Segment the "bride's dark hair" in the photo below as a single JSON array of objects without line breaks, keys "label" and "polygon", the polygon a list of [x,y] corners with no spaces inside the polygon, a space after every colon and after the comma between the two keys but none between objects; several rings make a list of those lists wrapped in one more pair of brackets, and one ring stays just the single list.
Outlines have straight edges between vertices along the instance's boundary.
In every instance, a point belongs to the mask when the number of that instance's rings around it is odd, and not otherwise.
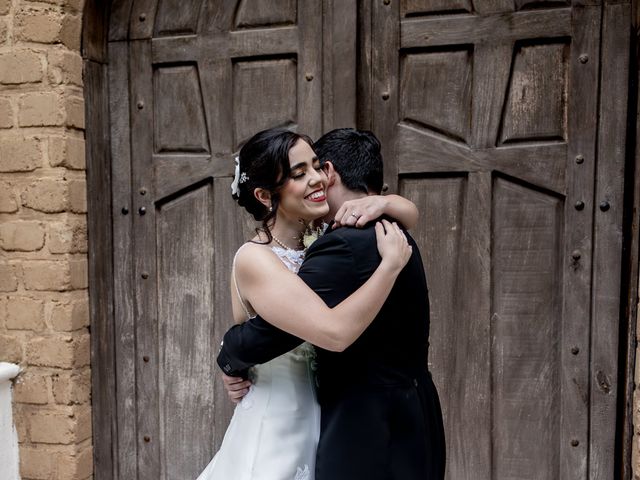
[{"label": "bride's dark hair", "polygon": [[[275,128],[262,131],[256,134],[244,144],[239,153],[239,164],[240,180],[245,180],[238,183],[237,194],[233,195],[234,199],[252,215],[256,221],[262,222],[262,230],[268,238],[269,243],[272,239],[270,228],[275,218],[280,200],[280,189],[290,177],[289,151],[299,140],[303,140],[312,147],[313,143],[309,137],[281,128]],[[254,192],[255,188],[261,188],[271,193],[271,211],[255,197]]]}]

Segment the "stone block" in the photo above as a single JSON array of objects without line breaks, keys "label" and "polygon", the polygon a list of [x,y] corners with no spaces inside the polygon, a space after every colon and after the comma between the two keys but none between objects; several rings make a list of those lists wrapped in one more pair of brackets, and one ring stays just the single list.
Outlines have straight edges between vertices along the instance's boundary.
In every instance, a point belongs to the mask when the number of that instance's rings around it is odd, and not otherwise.
[{"label": "stone block", "polygon": [[29,42],[44,43],[58,43],[61,41],[62,19],[62,14],[49,8],[37,8],[27,7],[20,10],[16,13],[14,24],[14,30],[18,40]]},{"label": "stone block", "polygon": [[50,4],[57,5],[64,7],[64,11],[73,11],[77,12],[81,10],[84,4],[84,0],[40,0],[41,3],[46,3]]},{"label": "stone block", "polygon": [[13,111],[10,99],[6,97],[0,97],[0,129],[5,129],[12,128],[14,124],[14,118]]},{"label": "stone block", "polygon": [[34,221],[14,221],[12,222],[0,223],[0,247],[6,251],[35,251],[41,249],[44,244],[44,227],[40,222]]},{"label": "stone block", "polygon": [[84,180],[75,180],[69,181],[69,200],[70,210],[75,213],[87,213],[86,181]]},{"label": "stone block", "polygon": [[23,445],[20,449],[20,474],[22,478],[38,480],[47,480],[51,479],[55,468],[55,463],[57,458],[56,451],[45,445],[29,446]]},{"label": "stone block", "polygon": [[84,480],[91,477],[93,471],[92,452],[92,447],[88,446],[78,452],[74,455],[61,455],[58,457],[57,474],[57,480]]},{"label": "stone block", "polygon": [[43,301],[26,297],[8,297],[6,301],[6,329],[12,329],[23,330],[42,331],[46,326],[44,318],[44,306]]},{"label": "stone block", "polygon": [[14,420],[17,433],[18,437],[18,442],[22,444],[28,442],[29,442],[28,425],[27,417],[22,408],[30,405],[25,404],[21,404],[14,402],[13,410],[14,412]]},{"label": "stone block", "polygon": [[81,260],[75,260],[69,261],[70,279],[70,285],[72,289],[84,289],[88,288],[88,266],[86,258]]},{"label": "stone block", "polygon": [[18,101],[18,122],[20,127],[39,126],[60,126],[64,124],[65,120],[65,116],[64,105],[60,95],[54,92],[31,92],[21,96]]},{"label": "stone block", "polygon": [[75,404],[82,404],[90,402],[91,392],[91,380],[90,371],[88,370],[80,374],[66,372],[55,374],[52,378],[52,385],[53,393],[56,403],[68,405]]},{"label": "stone block", "polygon": [[85,126],[84,111],[84,101],[81,97],[73,96],[69,96],[65,98],[64,106],[66,115],[65,125],[83,130]]},{"label": "stone block", "polygon": [[80,329],[89,325],[89,313],[88,300],[85,299],[64,304],[55,304],[52,310],[51,323],[54,329],[58,331],[68,332]]},{"label": "stone block", "polygon": [[12,292],[17,290],[18,283],[17,278],[16,270],[16,266],[6,263],[0,263],[0,292]]},{"label": "stone block", "polygon": [[44,178],[36,181],[32,183],[22,192],[21,197],[22,205],[29,208],[47,213],[57,213],[65,211],[68,206],[68,184],[64,180],[57,178]]},{"label": "stone block", "polygon": [[59,261],[35,260],[36,261],[27,261],[23,262],[23,275],[25,288],[28,290],[45,291],[65,291],[71,289],[71,283],[70,262],[61,260]]},{"label": "stone block", "polygon": [[77,443],[78,442],[91,438],[92,432],[92,425],[91,410],[90,405],[86,404],[85,405],[77,406],[77,415],[78,422],[76,434]]},{"label": "stone block", "polygon": [[20,363],[23,359],[23,351],[21,342],[17,337],[9,335],[0,335],[0,362]]},{"label": "stone block", "polygon": [[30,340],[27,346],[27,362],[31,365],[52,367],[65,368],[72,368],[75,363],[74,357],[76,348],[74,344],[74,337],[66,335],[53,335],[45,337],[36,337]]},{"label": "stone block", "polygon": [[29,426],[31,441],[36,443],[69,445],[78,441],[78,421],[81,407],[60,407],[56,408],[46,409],[41,408],[32,411],[29,416]]},{"label": "stone block", "polygon": [[90,365],[91,357],[91,347],[90,336],[87,332],[78,336],[74,337],[73,347],[74,349],[74,367],[82,367]]},{"label": "stone block", "polygon": [[32,338],[27,345],[26,350],[27,362],[31,365],[62,368],[68,369],[88,366],[90,362],[90,335],[87,333],[72,335],[65,335],[59,334]]},{"label": "stone block", "polygon": [[7,22],[4,18],[0,18],[0,44],[3,44],[7,42],[8,36],[8,31]]},{"label": "stone block", "polygon": [[21,403],[36,404],[41,405],[49,403],[49,378],[48,376],[31,372],[27,372],[27,373],[20,375],[14,385],[14,401]]},{"label": "stone block", "polygon": [[85,222],[71,222],[67,223],[55,222],[48,225],[47,243],[50,253],[87,253],[87,227]]},{"label": "stone block", "polygon": [[0,54],[0,84],[8,85],[41,82],[44,75],[44,71],[42,61],[40,57],[36,52],[29,50],[24,50],[14,49]]},{"label": "stone block", "polygon": [[82,75],[83,66],[82,62],[82,58],[77,50],[72,52],[64,50],[54,50],[48,54],[48,74],[49,82],[54,85],[65,84],[72,84],[80,86],[83,84]]},{"label": "stone block", "polygon": [[42,144],[39,138],[35,137],[10,137],[3,139],[0,143],[0,172],[17,172],[32,171],[42,166],[43,160],[43,151]]},{"label": "stone block", "polygon": [[18,207],[14,193],[11,185],[8,183],[0,181],[0,213],[12,213],[17,211]]},{"label": "stone block", "polygon": [[83,139],[67,136],[62,137],[51,137],[49,140],[49,157],[50,165],[54,167],[61,166],[71,169],[82,170],[86,168],[85,153],[85,143]]},{"label": "stone block", "polygon": [[7,15],[9,12],[11,5],[11,0],[0,0],[0,15]]},{"label": "stone block", "polygon": [[81,15],[74,15],[66,14],[62,19],[60,33],[60,40],[69,50],[79,51],[81,46],[81,38],[82,20]]}]

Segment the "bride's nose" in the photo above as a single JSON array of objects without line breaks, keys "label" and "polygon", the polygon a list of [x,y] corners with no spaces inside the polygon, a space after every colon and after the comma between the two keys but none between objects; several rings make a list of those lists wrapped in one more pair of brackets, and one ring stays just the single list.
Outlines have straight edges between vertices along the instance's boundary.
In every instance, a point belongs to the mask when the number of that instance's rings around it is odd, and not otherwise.
[{"label": "bride's nose", "polygon": [[311,185],[315,185],[321,183],[322,180],[321,173],[314,169],[313,168],[313,173],[310,177],[309,184]]}]

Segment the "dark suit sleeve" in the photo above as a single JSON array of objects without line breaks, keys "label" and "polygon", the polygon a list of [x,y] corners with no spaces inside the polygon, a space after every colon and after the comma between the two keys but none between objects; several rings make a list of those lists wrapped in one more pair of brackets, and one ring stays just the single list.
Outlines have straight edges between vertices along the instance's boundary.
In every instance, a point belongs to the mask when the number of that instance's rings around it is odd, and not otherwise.
[{"label": "dark suit sleeve", "polygon": [[[302,340],[270,324],[267,320],[259,316],[232,327],[225,334],[222,347],[217,359],[218,364],[227,375],[246,377],[246,370],[251,366],[264,363],[289,351],[301,344]],[[358,287],[353,288],[354,278],[354,265],[352,252],[347,242],[339,234],[333,232],[318,239],[309,250],[305,261],[298,274],[307,285],[312,288],[331,308],[339,303]]]}]

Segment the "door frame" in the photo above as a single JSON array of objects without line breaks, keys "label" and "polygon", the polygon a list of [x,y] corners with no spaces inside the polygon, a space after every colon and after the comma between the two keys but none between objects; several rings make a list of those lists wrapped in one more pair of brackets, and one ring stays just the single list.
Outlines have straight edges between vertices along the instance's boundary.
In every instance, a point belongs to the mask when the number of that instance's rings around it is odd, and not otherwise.
[{"label": "door frame", "polygon": [[[620,326],[618,338],[612,339],[619,344],[618,357],[613,359],[618,373],[616,383],[615,425],[610,425],[607,434],[615,430],[615,453],[609,449],[599,461],[618,478],[630,479],[633,430],[632,417],[636,338],[637,306],[640,247],[639,219],[640,205],[640,153],[636,140],[640,135],[640,122],[636,118],[639,106],[640,72],[638,68],[636,34],[639,25],[638,16],[640,0],[626,1],[605,0],[603,7],[604,20],[629,24],[629,31],[603,28],[602,61],[599,115],[625,126],[622,133],[627,148],[614,150],[615,137],[606,129],[598,129],[599,152],[608,147],[616,154],[606,156],[607,167],[598,170],[598,183],[609,181],[619,185],[618,197],[624,216],[621,246],[612,253],[606,253],[609,243],[596,242],[594,252],[620,263],[621,273],[613,284],[599,284],[594,280],[593,290],[619,298],[619,314],[606,320],[614,327]],[[92,397],[94,473],[96,480],[117,479],[117,404],[115,394],[116,375],[123,374],[115,370],[114,293],[114,255],[113,222],[115,214],[124,214],[125,205],[114,205],[112,200],[111,147],[109,108],[107,39],[112,15],[120,18],[133,1],[106,2],[89,0],[85,3],[83,15],[82,50],[84,70],[89,251],[88,256],[91,335]],[[371,46],[372,4],[371,0],[323,0],[323,37],[332,48],[324,48],[323,130],[344,126],[370,128],[372,92]],[[611,86],[606,70],[615,66],[611,58],[620,42],[627,43],[631,55],[622,60],[631,72],[623,85]],[[607,95],[619,94],[628,89],[629,108],[610,108],[605,112]],[[358,36],[339,36],[345,21],[357,25]],[[355,77],[341,76],[342,64],[357,65]],[[602,379],[592,375],[593,388],[603,387]],[[601,230],[606,232],[606,223],[599,223]],[[624,172],[624,179],[620,179],[618,172]],[[594,347],[598,348],[600,339],[596,339]]]}]

